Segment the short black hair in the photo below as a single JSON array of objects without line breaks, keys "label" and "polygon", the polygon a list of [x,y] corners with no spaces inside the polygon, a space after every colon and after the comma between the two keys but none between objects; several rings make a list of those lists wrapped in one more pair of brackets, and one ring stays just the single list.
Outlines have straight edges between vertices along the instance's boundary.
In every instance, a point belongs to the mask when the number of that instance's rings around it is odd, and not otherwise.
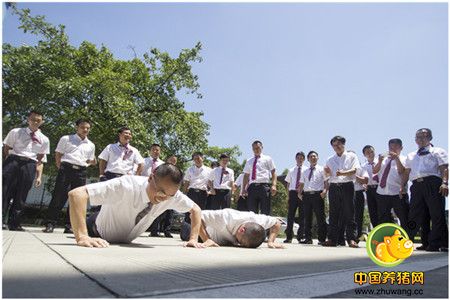
[{"label": "short black hair", "polygon": [[252,146],[257,144],[261,144],[259,145],[263,146],[262,142],[258,140],[255,140],[252,144]]},{"label": "short black hair", "polygon": [[75,126],[78,126],[82,123],[87,123],[91,125],[91,121],[89,119],[85,118],[78,118],[80,119],[76,120],[75,124],[77,125]]},{"label": "short black hair", "polygon": [[120,128],[119,127],[118,134],[120,134],[127,130],[131,131],[131,129],[129,127],[123,126]]},{"label": "short black hair", "polygon": [[40,111],[34,110],[32,110],[28,112],[27,117],[29,117],[33,114],[40,115],[38,116],[43,116],[43,115]]},{"label": "short black hair", "polygon": [[183,180],[183,173],[179,168],[172,164],[169,163],[165,163],[160,165],[154,170],[154,176],[157,178],[164,178],[169,177],[171,181],[175,184],[180,185]]},{"label": "short black hair", "polygon": [[308,160],[309,158],[312,154],[317,154],[315,155],[319,156],[317,152],[313,150],[311,150],[307,155]]},{"label": "short black hair", "polygon": [[433,138],[431,129],[427,128],[421,128],[417,130],[416,133],[416,134],[422,132],[426,132],[431,142],[432,138]]},{"label": "short black hair", "polygon": [[398,138],[393,138],[389,140],[388,144],[396,144],[402,146],[402,140]]},{"label": "short black hair", "polygon": [[212,162],[211,163],[211,168],[215,168],[220,166],[219,162],[215,161],[214,161]]},{"label": "short black hair", "polygon": [[373,150],[374,148],[374,147],[370,145],[367,145],[363,147],[362,151],[363,155],[365,155],[365,151],[372,148]]},{"label": "short black hair", "polygon": [[199,151],[195,152],[192,154],[192,158],[193,160],[195,156],[198,156],[203,157],[203,153]]},{"label": "short black hair", "polygon": [[223,154],[220,155],[219,159],[230,158],[228,154],[223,153]]},{"label": "short black hair", "polygon": [[347,140],[343,137],[338,135],[336,136],[335,136],[331,139],[330,143],[331,145],[336,141],[338,141],[345,145],[346,141]]},{"label": "short black hair", "polygon": [[242,239],[239,244],[243,247],[248,248],[256,248],[258,247],[264,242],[266,235],[264,227],[263,227],[257,223],[253,222],[247,222],[249,223],[245,223],[245,231]]},{"label": "short black hair", "polygon": [[149,149],[152,149],[154,147],[160,147],[161,149],[161,146],[159,144],[155,143],[151,144],[151,145]]},{"label": "short black hair", "polygon": [[303,156],[301,157],[305,158],[305,153],[302,151],[298,152],[297,152],[295,156],[296,159],[298,156]]}]

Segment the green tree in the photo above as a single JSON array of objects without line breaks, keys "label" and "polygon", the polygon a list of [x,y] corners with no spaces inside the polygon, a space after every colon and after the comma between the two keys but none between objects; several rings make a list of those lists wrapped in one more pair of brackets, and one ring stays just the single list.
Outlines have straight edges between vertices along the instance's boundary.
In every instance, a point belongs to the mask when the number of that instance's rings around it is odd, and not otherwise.
[{"label": "green tree", "polygon": [[273,197],[272,198],[272,215],[277,216],[283,217],[287,217],[288,209],[288,192],[284,184],[278,181],[277,184],[277,194]]},{"label": "green tree", "polygon": [[[38,36],[39,40],[35,46],[22,45],[18,47],[3,43],[3,129],[4,135],[12,128],[24,125],[26,113],[33,108],[43,111],[45,121],[42,130],[50,139],[53,150],[62,135],[74,133],[74,121],[81,117],[88,117],[93,123],[91,138],[95,142],[97,155],[108,143],[115,142],[117,129],[124,124],[132,129],[134,137],[133,143],[144,155],[151,143],[159,143],[162,147],[163,154],[175,154],[183,161],[188,161],[193,151],[200,149],[207,149],[207,138],[209,127],[202,119],[203,114],[199,112],[189,112],[184,109],[184,102],[179,98],[184,92],[188,98],[202,99],[199,89],[198,77],[192,71],[192,64],[201,62],[200,52],[202,46],[200,42],[191,49],[183,49],[175,58],[153,47],[140,58],[128,60],[119,60],[104,46],[99,47],[87,41],[82,42],[79,47],[71,46],[63,25],[54,26],[46,22],[44,16],[32,16],[29,9],[18,9],[14,3],[8,6],[12,13],[18,16],[21,30]],[[98,172],[94,168],[90,168],[94,175]],[[53,164],[47,164],[54,170]]]}]

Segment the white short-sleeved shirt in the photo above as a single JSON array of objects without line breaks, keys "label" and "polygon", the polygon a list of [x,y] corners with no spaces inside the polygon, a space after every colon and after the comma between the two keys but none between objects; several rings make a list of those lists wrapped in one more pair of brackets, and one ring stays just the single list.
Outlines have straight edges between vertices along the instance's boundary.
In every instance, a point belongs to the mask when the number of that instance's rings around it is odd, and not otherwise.
[{"label": "white short-sleeved shirt", "polygon": [[[383,189],[379,184],[376,192],[381,195],[399,195],[402,184],[402,176],[398,173],[397,164],[395,160],[391,160],[391,167],[387,178],[386,185]],[[378,174],[380,182],[381,182],[382,177],[387,165],[390,160],[389,158],[385,158],[382,163],[380,170]],[[405,165],[406,157],[407,156],[401,155],[399,156],[401,164]]]},{"label": "white short-sleeved shirt", "polygon": [[[296,190],[297,174],[299,168],[300,167],[296,166],[292,168],[290,168],[288,173],[285,179],[285,181],[289,184],[288,186],[288,190],[290,191],[294,191]],[[308,169],[306,166],[302,165],[300,174],[299,183],[301,180],[301,178],[304,172]]]},{"label": "white short-sleeved shirt", "polygon": [[374,177],[378,174],[373,174],[373,166],[377,164],[378,160],[376,159],[374,159],[373,165],[371,164],[367,161],[360,167],[364,169],[365,169],[368,175],[368,184],[366,185],[378,185],[378,181],[374,180]]},{"label": "white short-sleeved shirt", "polygon": [[244,173],[241,173],[237,178],[235,182],[236,186],[239,187],[240,191],[239,195],[242,196],[242,195],[245,190],[245,188],[241,185],[243,185]]},{"label": "white short-sleeved shirt", "polygon": [[[355,174],[356,175],[360,177],[369,178],[369,175],[366,169],[364,168],[358,168]],[[364,190],[364,186],[357,181],[355,177],[355,183],[354,187],[355,191],[360,191]]]},{"label": "white short-sleeved shirt", "polygon": [[39,129],[35,132],[35,136],[40,142],[33,142],[31,138],[31,131],[28,127],[26,128],[16,128],[11,130],[7,135],[3,142],[6,145],[13,149],[9,150],[9,154],[13,154],[19,156],[29,158],[37,162],[37,154],[45,154],[41,162],[47,162],[46,154],[50,154],[50,143],[48,138]]},{"label": "white short-sleeved shirt", "polygon": [[[150,176],[152,172],[153,158],[151,157],[147,157],[145,158],[144,159],[144,168],[141,174],[143,176]],[[155,168],[165,163],[164,161],[158,158],[157,159],[155,163]]]},{"label": "white short-sleeved shirt", "polygon": [[347,170],[355,168],[360,168],[360,164],[357,155],[354,153],[346,151],[340,156],[336,154],[328,158],[326,164],[331,170],[331,175],[329,179],[329,183],[338,183],[355,182],[355,175],[347,176],[336,176],[336,172],[339,170]]},{"label": "white short-sleeved shirt", "polygon": [[259,224],[265,229],[269,229],[278,222],[276,218],[261,214],[256,214],[253,212],[239,211],[227,208],[220,210],[202,210],[202,222],[203,220],[207,232],[211,239],[219,245],[236,245],[237,241],[235,235],[239,227],[246,222],[254,222]]},{"label": "white short-sleeved shirt", "polygon": [[412,152],[408,154],[405,164],[405,168],[411,169],[409,177],[410,181],[420,178],[430,176],[434,176],[441,177],[441,174],[439,170],[439,166],[448,164],[448,157],[447,153],[444,149],[436,147],[428,146],[427,149],[430,153],[425,155],[419,156],[416,152]]},{"label": "white short-sleeved shirt", "polygon": [[319,165],[316,165],[311,177],[311,180],[309,180],[309,176],[311,172],[311,168],[310,167],[305,170],[302,174],[300,181],[300,182],[304,184],[303,191],[308,191],[306,192],[315,191],[323,191],[324,187],[324,183],[326,179],[325,173],[323,167]]},{"label": "white short-sleeved shirt", "polygon": [[206,191],[207,189],[207,184],[209,179],[211,175],[210,174],[212,170],[211,168],[204,165],[203,165],[199,168],[195,165],[193,165],[186,171],[184,179],[185,181],[189,181],[189,186],[188,188],[198,189]]},{"label": "white short-sleeved shirt", "polygon": [[134,146],[128,145],[128,149],[133,151],[125,160],[123,158],[125,154],[125,149],[119,142],[114,144],[110,144],[103,150],[99,156],[100,159],[107,161],[105,172],[109,172],[121,174],[125,175],[132,174],[134,164],[143,164],[144,160],[139,152]]},{"label": "white short-sleeved shirt", "polygon": [[[223,168],[221,167],[215,167],[210,173],[210,175],[209,180],[213,181],[213,185],[214,189],[226,189],[230,190],[234,182],[234,171],[231,169],[227,167],[224,174],[222,175],[222,172]],[[222,183],[220,184],[221,175],[222,179]]]},{"label": "white short-sleeved shirt", "polygon": [[271,178],[271,171],[277,169],[271,157],[267,155],[261,154],[260,158],[257,159],[256,166],[256,178],[254,181],[252,178],[253,164],[255,159],[254,155],[252,158],[248,159],[244,168],[244,173],[249,174],[249,185],[253,183],[269,183]]},{"label": "white short-sleeved shirt", "polygon": [[76,134],[71,135],[66,135],[60,138],[55,151],[63,154],[60,161],[84,167],[88,166],[87,160],[95,160],[95,146],[87,137],[83,140]]},{"label": "white short-sleeved shirt", "polygon": [[128,175],[107,181],[86,185],[91,205],[102,205],[101,209],[96,220],[97,230],[102,238],[110,242],[130,242],[146,231],[156,218],[166,210],[173,209],[181,213],[189,212],[194,207],[194,202],[185,195],[179,191],[174,196],[163,202],[153,205],[149,213],[141,219],[136,226],[135,221],[138,214],[148,206],[149,200],[146,190],[148,183],[148,177]]}]

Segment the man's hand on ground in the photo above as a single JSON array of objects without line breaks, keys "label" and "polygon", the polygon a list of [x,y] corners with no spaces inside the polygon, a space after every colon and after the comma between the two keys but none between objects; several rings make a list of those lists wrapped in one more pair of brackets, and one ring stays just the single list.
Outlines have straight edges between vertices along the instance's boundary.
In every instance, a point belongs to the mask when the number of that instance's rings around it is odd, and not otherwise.
[{"label": "man's hand on ground", "polygon": [[189,242],[184,243],[184,247],[189,247],[200,248],[204,248],[206,247],[202,244],[204,243],[200,243],[196,240],[191,239],[191,240],[187,241]]},{"label": "man's hand on ground", "polygon": [[277,249],[284,249],[286,248],[282,245],[278,243],[274,242],[268,242],[268,248]]},{"label": "man's hand on ground", "polygon": [[203,244],[204,247],[220,247],[216,242],[211,239],[207,239],[209,240],[206,240]]},{"label": "man's hand on ground", "polygon": [[88,247],[104,248],[109,246],[109,244],[107,241],[100,238],[92,238],[88,236],[82,236],[77,242],[77,243],[79,246]]}]

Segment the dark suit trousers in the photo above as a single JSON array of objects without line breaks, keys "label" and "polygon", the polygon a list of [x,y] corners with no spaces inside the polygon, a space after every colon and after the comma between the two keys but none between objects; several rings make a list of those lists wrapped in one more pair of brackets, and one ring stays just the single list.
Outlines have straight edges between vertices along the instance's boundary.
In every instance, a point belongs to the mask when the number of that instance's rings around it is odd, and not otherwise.
[{"label": "dark suit trousers", "polygon": [[[205,210],[208,196],[206,191],[197,189],[190,188],[188,191],[187,196],[203,210]],[[186,213],[185,216],[185,221],[190,224],[190,213]]]},{"label": "dark suit trousers", "polygon": [[378,214],[377,203],[376,194],[377,186],[368,186],[366,193],[368,210],[371,224],[372,224],[372,227],[376,227],[378,224]]},{"label": "dark suit trousers", "polygon": [[362,231],[364,214],[364,209],[365,199],[363,190],[359,190],[361,191],[355,191],[355,197],[354,201],[355,207],[355,219],[357,231],[356,237],[358,238],[362,235]]},{"label": "dark suit trousers", "polygon": [[330,183],[329,194],[329,226],[328,237],[332,242],[337,244],[338,242],[340,228],[345,228],[347,241],[356,240],[356,226],[354,212],[354,186],[353,182],[348,182],[344,183]]},{"label": "dark suit trousers", "polygon": [[402,199],[400,199],[399,195],[383,195],[377,194],[377,204],[378,210],[379,224],[393,222],[391,213],[392,207],[396,215],[399,218],[401,226],[407,231],[408,212],[409,208],[408,207],[408,195],[403,195]]},{"label": "dark suit trousers", "polygon": [[249,210],[254,212],[257,214],[259,213],[267,215],[271,215],[271,198],[270,185],[263,183],[252,183],[248,188],[248,192],[247,203]]},{"label": "dark suit trousers", "polygon": [[216,194],[211,197],[211,203],[209,209],[213,210],[217,210],[226,208],[230,208],[231,204],[231,190],[225,189],[215,189]]},{"label": "dark suit trousers", "polygon": [[298,209],[299,215],[299,228],[297,232],[297,239],[299,240],[303,239],[305,231],[305,224],[304,203],[298,197],[298,193],[294,190],[290,190],[289,193],[288,203],[288,207],[287,226],[285,231],[287,239],[291,240],[293,237],[293,228],[295,216]]},{"label": "dark suit trousers", "polygon": [[325,241],[327,232],[325,217],[325,210],[324,199],[320,196],[320,192],[314,194],[310,194],[304,193],[303,196],[303,201],[302,199],[303,204],[305,220],[305,240],[312,240],[312,227],[313,211],[316,217],[318,228],[318,240],[321,242]]}]

